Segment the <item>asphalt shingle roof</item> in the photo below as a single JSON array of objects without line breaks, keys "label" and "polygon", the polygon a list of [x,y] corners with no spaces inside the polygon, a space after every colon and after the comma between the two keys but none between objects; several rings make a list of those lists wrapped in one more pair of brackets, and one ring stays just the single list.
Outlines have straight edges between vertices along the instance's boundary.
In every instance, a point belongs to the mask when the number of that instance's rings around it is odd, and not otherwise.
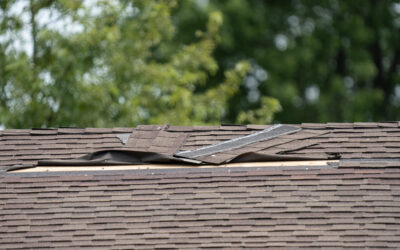
[{"label": "asphalt shingle roof", "polygon": [[354,247],[397,248],[400,244],[400,168],[370,169],[316,169],[306,171],[302,169],[243,169],[233,168],[221,170],[165,172],[159,171],[128,171],[112,173],[97,172],[93,173],[58,175],[53,174],[29,175],[8,175],[1,181],[0,244],[1,248],[78,248],[140,249],[151,248],[235,248],[254,247],[258,248],[273,247]]},{"label": "asphalt shingle roof", "polygon": [[[85,128],[34,129],[30,130],[6,130],[0,131],[0,169],[12,166],[27,166],[36,165],[39,160],[51,160],[74,159],[99,150],[125,149],[160,153],[170,155],[178,152],[197,149],[258,132],[269,127],[269,125],[207,126],[193,126],[141,125],[134,128]],[[400,158],[400,128],[398,122],[386,122],[382,123],[338,123],[316,124],[302,124],[293,126],[301,128],[298,132],[251,144],[244,147],[198,158],[200,160],[211,163],[220,163],[247,152],[253,152],[304,157],[312,157],[321,159],[338,157],[342,159],[391,158]],[[125,144],[120,135],[130,136]]]},{"label": "asphalt shingle roof", "polygon": [[[204,157],[205,162],[218,163],[247,152],[256,152],[272,155],[314,157],[319,159],[340,158],[338,165],[279,167],[229,167],[169,169],[94,171],[55,172],[9,172],[0,174],[0,249],[35,249],[50,248],[69,249],[90,248],[94,249],[219,248],[231,249],[276,247],[281,248],[315,247],[320,248],[398,248],[400,244],[400,128],[397,122],[383,123],[339,123],[291,125],[302,129],[297,132],[285,135]],[[9,167],[35,165],[38,160],[53,159],[73,159],[98,150],[125,149],[161,153],[172,156],[178,152],[194,150],[258,132],[269,127],[261,125],[187,127],[152,125],[133,128],[105,129],[74,129],[68,128],[37,130],[5,130],[0,132],[0,165],[3,170]]]}]

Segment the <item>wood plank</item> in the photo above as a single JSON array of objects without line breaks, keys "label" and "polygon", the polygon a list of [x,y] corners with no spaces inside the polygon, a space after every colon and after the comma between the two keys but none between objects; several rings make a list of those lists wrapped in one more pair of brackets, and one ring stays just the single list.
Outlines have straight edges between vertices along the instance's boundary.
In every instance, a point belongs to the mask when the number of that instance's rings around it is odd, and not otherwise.
[{"label": "wood plank", "polygon": [[217,165],[195,165],[173,164],[154,164],[132,165],[121,165],[99,166],[39,166],[34,168],[20,169],[9,171],[14,173],[35,172],[44,172],[75,171],[96,171],[119,170],[124,170],[165,169],[188,168],[214,168],[237,167],[275,167],[316,166],[326,166],[330,163],[339,162],[339,160],[314,160],[310,161],[287,161],[265,162],[232,163]]}]

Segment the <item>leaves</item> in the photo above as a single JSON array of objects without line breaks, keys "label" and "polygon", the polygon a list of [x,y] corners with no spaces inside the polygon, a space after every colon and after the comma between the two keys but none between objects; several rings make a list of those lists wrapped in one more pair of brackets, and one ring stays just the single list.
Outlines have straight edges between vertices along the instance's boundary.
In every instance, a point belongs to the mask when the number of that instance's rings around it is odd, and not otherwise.
[{"label": "leaves", "polygon": [[[250,64],[241,61],[233,68],[227,68],[224,79],[209,86],[208,81],[219,72],[219,66],[213,55],[220,39],[219,30],[223,22],[223,15],[218,11],[210,11],[201,31],[191,30],[187,32],[197,39],[189,42],[177,42],[176,36],[177,32],[172,13],[178,2],[173,1],[140,0],[136,1],[101,0],[85,2],[84,1],[31,1],[24,7],[22,15],[31,15],[29,19],[20,22],[20,28],[33,39],[27,46],[33,46],[33,53],[28,49],[14,47],[15,41],[10,37],[0,40],[0,89],[0,124],[16,128],[70,126],[93,127],[102,126],[134,126],[141,123],[198,124],[219,124],[225,117],[229,99],[240,92],[243,79],[250,70]],[[17,3],[11,1],[1,6],[6,15],[0,16],[1,30],[0,34],[17,32],[16,26],[10,24],[13,17],[11,14]],[[268,117],[269,122],[276,109],[268,109],[264,114],[258,113],[258,117]],[[36,15],[47,15],[56,18],[45,20]]]},{"label": "leaves", "polygon": [[[229,69],[236,62],[244,59],[250,61],[254,69],[258,67],[268,72],[268,79],[256,82],[256,87],[243,87],[230,99],[226,118],[226,122],[258,122],[256,111],[264,106],[265,98],[274,98],[279,100],[283,111],[276,113],[275,121],[286,123],[341,121],[399,120],[400,111],[395,90],[399,83],[400,69],[400,37],[399,26],[400,14],[397,1],[391,0],[376,1],[371,0],[337,1],[262,1],[254,0],[242,1],[238,0],[210,1],[206,8],[197,6],[195,2],[186,0],[177,15],[185,20],[186,24],[177,30],[179,37],[186,37],[188,27],[199,27],[198,21],[206,14],[216,10],[220,10],[225,20],[220,28],[221,43],[216,47],[215,58],[222,71]],[[209,86],[223,81],[223,74],[219,73],[209,79]],[[317,93],[314,100],[310,100],[310,89]],[[192,19],[186,18],[187,8],[192,12]],[[248,98],[253,93],[257,93],[258,98]]]}]

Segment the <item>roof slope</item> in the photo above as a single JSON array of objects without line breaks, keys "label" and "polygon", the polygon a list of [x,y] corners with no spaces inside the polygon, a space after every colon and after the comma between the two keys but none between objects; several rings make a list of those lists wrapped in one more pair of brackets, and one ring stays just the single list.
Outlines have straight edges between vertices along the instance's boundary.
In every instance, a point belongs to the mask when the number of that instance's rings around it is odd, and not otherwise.
[{"label": "roof slope", "polygon": [[[39,160],[51,160],[74,159],[99,150],[126,149],[159,153],[170,155],[183,151],[194,150],[228,140],[256,133],[271,126],[266,125],[210,126],[195,126],[191,127],[160,125],[141,125],[134,128],[125,128],[103,129],[89,128],[85,129],[73,128],[18,130],[8,130],[0,131],[0,169],[15,166],[27,166],[36,165]],[[243,153],[253,152],[291,156],[312,157],[321,159],[338,156],[343,159],[378,158],[400,158],[400,128],[398,122],[385,122],[383,123],[348,123],[306,124],[292,125],[301,129],[300,131],[268,140],[254,143],[244,147],[197,158],[200,160],[211,163],[217,163],[234,158]]]},{"label": "roof slope", "polygon": [[119,249],[190,248],[211,248],[322,247],[397,248],[400,244],[400,168],[368,169],[363,168],[315,169],[257,169],[243,168],[221,169],[216,168],[207,170],[153,171],[94,172],[62,174],[53,173],[33,175],[7,174],[0,183],[0,235],[0,248],[45,248],[50,246],[62,249],[93,248]]},{"label": "roof slope", "polygon": [[152,152],[176,158],[180,152],[197,150],[212,145],[241,140],[272,127],[260,125],[183,127],[160,125],[139,126],[135,128],[96,129],[5,130],[0,132],[0,166],[3,170],[0,176],[0,249],[41,249],[45,248],[78,249],[82,248],[101,249],[225,248],[232,249],[277,247],[286,248],[314,247],[359,248],[397,248],[400,244],[400,130],[398,122],[383,123],[339,123],[291,125],[298,129],[286,134],[209,154],[193,157],[201,162],[218,164],[236,159],[244,153],[253,153],[286,157],[313,157],[318,159],[341,158],[337,164],[319,165],[298,165],[290,167],[272,166],[260,162],[257,167],[249,167],[243,163],[237,163],[235,167],[190,168],[172,169],[50,172],[6,172],[10,167],[35,165],[41,160],[54,160],[71,159],[100,150],[132,150],[137,153]]}]

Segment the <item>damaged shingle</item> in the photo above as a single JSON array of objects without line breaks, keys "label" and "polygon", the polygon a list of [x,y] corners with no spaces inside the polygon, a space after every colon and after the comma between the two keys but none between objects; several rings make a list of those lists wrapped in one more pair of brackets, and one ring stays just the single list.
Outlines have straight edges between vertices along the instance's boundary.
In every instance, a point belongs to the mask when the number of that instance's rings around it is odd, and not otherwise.
[{"label": "damaged shingle", "polygon": [[197,158],[197,157],[210,155],[221,152],[243,147],[249,144],[253,143],[267,140],[279,136],[286,134],[295,132],[300,130],[299,128],[292,126],[284,125],[275,125],[261,131],[252,134],[237,138],[229,140],[216,144],[191,151],[186,151],[177,153],[176,156],[182,157],[193,158]]},{"label": "damaged shingle", "polygon": [[114,135],[116,136],[116,137],[120,139],[123,144],[127,144],[125,143],[129,140],[131,133],[119,133]]},{"label": "damaged shingle", "polygon": [[[0,169],[16,166],[35,166],[40,159],[64,160],[77,158],[84,155],[103,150],[116,150],[121,149],[161,153],[170,156],[176,154],[182,157],[181,153],[186,151],[200,153],[205,149],[213,149],[227,145],[229,150],[213,154],[200,156],[206,162],[218,163],[223,159],[229,160],[243,153],[252,152],[299,157],[308,157],[324,159],[338,156],[342,159],[369,158],[396,159],[400,158],[400,130],[398,122],[381,122],[377,123],[333,123],[321,124],[311,123],[293,126],[301,128],[301,130],[285,135],[248,144],[244,143],[240,145],[241,138],[258,138],[257,135],[264,135],[264,129],[275,128],[268,125],[208,126],[192,126],[142,125],[135,128],[114,128],[110,129],[92,128],[70,128],[48,129],[7,129],[0,132]],[[233,141],[233,148],[229,145]]]},{"label": "damaged shingle", "polygon": [[[303,124],[300,131],[268,138],[263,129],[276,127],[254,125],[184,127],[143,125],[136,128],[92,129],[6,130],[0,132],[0,249],[7,249],[207,249],[260,249],[275,248],[288,249],[315,248],[319,249],[332,248],[337,249],[400,248],[400,129],[397,122],[390,123],[346,124],[335,123],[323,124]],[[92,155],[92,163],[127,156],[134,150],[139,163],[145,163],[157,156],[160,162],[167,156],[173,161],[173,154],[187,148],[193,152],[208,146],[229,145],[233,142],[238,143],[228,150],[198,157],[216,163],[233,159],[234,164],[212,166],[208,168],[176,168],[175,164],[165,165],[157,169],[132,169],[128,166],[121,166],[120,170],[104,171],[103,166],[90,171],[84,167],[76,171],[69,171],[62,167],[60,171],[6,172],[8,170],[36,164],[38,160],[69,160]],[[331,161],[319,161],[336,155],[342,159]],[[296,161],[287,166],[280,164],[291,159]],[[128,156],[128,162],[113,162],[117,164],[131,163],[132,156]],[[313,166],[308,159],[317,158]],[[113,157],[105,157],[112,152]]]}]

